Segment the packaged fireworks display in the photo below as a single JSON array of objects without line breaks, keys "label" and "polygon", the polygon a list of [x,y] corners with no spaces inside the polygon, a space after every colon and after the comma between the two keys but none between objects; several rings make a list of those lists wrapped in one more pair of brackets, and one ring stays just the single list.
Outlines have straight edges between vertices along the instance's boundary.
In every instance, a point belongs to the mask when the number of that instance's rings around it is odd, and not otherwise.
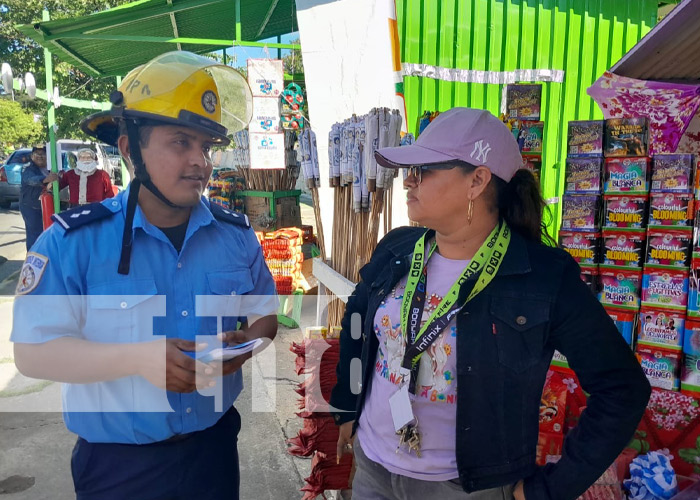
[{"label": "packaged fireworks display", "polygon": [[506,92],[506,101],[507,117],[513,119],[539,121],[540,117],[542,85],[538,84],[531,85],[517,84],[508,84]]},{"label": "packaged fireworks display", "polygon": [[700,270],[695,269],[691,269],[689,275],[689,285],[687,309],[687,314],[688,318],[700,318],[700,297],[698,293],[700,277]]},{"label": "packaged fireworks display", "polygon": [[646,263],[655,266],[667,266],[687,270],[691,260],[691,244],[692,235],[689,230],[676,230],[650,227],[647,234],[647,248]]},{"label": "packaged fireworks display", "polygon": [[655,346],[673,350],[681,350],[683,343],[683,337],[685,329],[685,313],[680,311],[676,312],[642,308],[640,315],[639,331],[637,339],[638,344]]},{"label": "packaged fireworks display", "polygon": [[604,214],[603,225],[607,228],[616,228],[643,229],[646,225],[646,220],[648,197],[644,195],[632,195],[628,196],[606,195],[604,198]]},{"label": "packaged fireworks display", "polygon": [[636,324],[638,317],[636,312],[616,310],[606,308],[606,312],[613,321],[621,335],[628,345],[632,346],[634,339],[634,333],[636,330]]},{"label": "packaged fireworks display", "polygon": [[605,120],[605,126],[604,155],[607,157],[624,157],[647,156],[648,152],[648,123],[646,118],[614,118]]},{"label": "packaged fireworks display", "polygon": [[601,158],[569,158],[566,160],[565,193],[595,194],[600,193],[603,162]]},{"label": "packaged fireworks display", "polygon": [[688,393],[696,397],[700,394],[700,322],[692,321],[687,321],[685,327],[685,331],[683,343],[684,362],[682,367],[681,380],[681,392]]},{"label": "packaged fireworks display", "polygon": [[587,268],[589,267],[585,267],[581,269],[581,273],[580,275],[581,279],[591,291],[594,295],[598,295],[600,288],[600,278],[599,271],[597,267]]},{"label": "packaged fireworks display", "polygon": [[604,306],[636,311],[640,305],[641,272],[630,270],[600,269],[600,291],[598,294],[598,299]]},{"label": "packaged fireworks display", "polygon": [[604,184],[603,189],[606,194],[647,194],[649,190],[650,159],[645,157],[636,157],[634,158],[609,158],[605,160],[604,169]]},{"label": "packaged fireworks display", "polygon": [[522,155],[523,162],[521,168],[523,168],[531,171],[539,183],[541,178],[542,162],[541,156],[537,155]]},{"label": "packaged fireworks display", "polygon": [[650,195],[649,226],[685,227],[690,228],[693,224],[693,195],[682,193],[654,193]]},{"label": "packaged fireworks display", "polygon": [[600,263],[600,234],[587,232],[560,231],[559,236],[560,247],[569,252],[574,259],[582,266],[594,266]]},{"label": "packaged fireworks display", "polygon": [[567,153],[569,157],[598,157],[603,156],[604,123],[601,119],[594,121],[570,121],[568,126],[567,149]]},{"label": "packaged fireworks display", "polygon": [[516,138],[521,152],[524,155],[542,155],[542,148],[544,129],[544,122],[536,121],[521,121],[518,126],[518,133]]},{"label": "packaged fireworks display", "polygon": [[602,259],[601,265],[641,269],[644,256],[644,251],[646,238],[646,234],[643,230],[635,231],[613,230],[606,230],[603,232]]},{"label": "packaged fireworks display", "polygon": [[653,162],[651,184],[651,192],[665,192],[692,193],[693,189],[693,176],[694,166],[693,155],[689,154],[670,154],[666,155],[654,155]]},{"label": "packaged fireworks display", "polygon": [[674,310],[684,311],[688,302],[688,289],[689,283],[688,272],[679,270],[655,269],[645,268],[642,283],[642,305],[646,307],[660,308]]},{"label": "packaged fireworks display", "polygon": [[638,346],[636,352],[643,370],[651,386],[669,390],[679,390],[680,386],[680,380],[679,375],[680,370],[681,352],[669,350],[648,346]]},{"label": "packaged fireworks display", "polygon": [[565,195],[563,199],[562,218],[562,230],[588,231],[595,232],[599,230],[599,218],[600,196],[592,195]]}]

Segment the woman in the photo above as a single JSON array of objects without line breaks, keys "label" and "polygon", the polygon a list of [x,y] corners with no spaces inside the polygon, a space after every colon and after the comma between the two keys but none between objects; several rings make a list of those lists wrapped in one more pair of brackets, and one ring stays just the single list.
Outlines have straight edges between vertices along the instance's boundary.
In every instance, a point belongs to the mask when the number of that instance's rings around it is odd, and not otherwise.
[{"label": "woman", "polygon": [[[361,273],[361,280],[348,302],[342,327],[338,382],[330,398],[340,430],[338,456],[353,448],[358,467],[353,484],[354,499],[489,499],[548,500],[575,499],[602,474],[629,441],[642,415],[651,390],[642,370],[614,324],[580,278],[580,269],[567,253],[541,243],[547,238],[542,221],[544,202],[531,172],[518,169],[522,162],[515,138],[497,118],[483,110],[455,108],[436,117],[412,146],[377,150],[377,162],[386,167],[411,169],[405,181],[409,217],[425,228],[399,228],[386,235]],[[540,397],[554,349],[565,355],[590,397],[579,423],[567,436],[560,461],[540,468],[535,465]],[[362,360],[362,379],[354,366],[356,357]]]}]

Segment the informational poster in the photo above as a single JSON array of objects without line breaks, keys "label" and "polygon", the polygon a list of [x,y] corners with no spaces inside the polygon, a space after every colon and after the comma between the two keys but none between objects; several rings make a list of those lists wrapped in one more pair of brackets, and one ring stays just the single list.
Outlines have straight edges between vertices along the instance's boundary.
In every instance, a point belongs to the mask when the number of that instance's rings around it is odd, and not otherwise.
[{"label": "informational poster", "polygon": [[282,60],[278,59],[248,59],[248,82],[251,88],[253,97],[272,97],[279,98],[284,89],[284,73]]},{"label": "informational poster", "polygon": [[273,97],[255,97],[253,103],[253,117],[249,126],[250,133],[277,133],[281,132],[280,119],[280,99]]},{"label": "informational poster", "polygon": [[250,139],[250,169],[285,169],[285,154],[284,133],[271,134],[263,133],[255,133],[251,132],[249,135]]}]

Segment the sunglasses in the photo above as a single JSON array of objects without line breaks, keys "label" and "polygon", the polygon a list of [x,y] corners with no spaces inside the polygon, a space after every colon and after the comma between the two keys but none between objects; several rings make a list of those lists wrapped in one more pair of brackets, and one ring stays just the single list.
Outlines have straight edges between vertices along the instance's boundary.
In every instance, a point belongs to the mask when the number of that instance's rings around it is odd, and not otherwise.
[{"label": "sunglasses", "polygon": [[411,166],[406,169],[404,180],[411,176],[415,177],[416,184],[420,184],[422,180],[422,172],[429,170],[450,170],[456,168],[456,165],[446,164],[435,164],[431,165],[425,165]]}]

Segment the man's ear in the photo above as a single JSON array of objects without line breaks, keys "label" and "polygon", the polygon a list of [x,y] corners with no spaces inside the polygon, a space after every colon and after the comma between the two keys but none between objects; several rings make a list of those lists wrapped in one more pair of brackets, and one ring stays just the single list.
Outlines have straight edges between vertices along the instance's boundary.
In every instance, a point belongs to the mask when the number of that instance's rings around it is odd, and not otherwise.
[{"label": "man's ear", "polygon": [[120,153],[124,158],[130,158],[130,150],[128,136],[124,135],[120,135],[118,139],[117,145]]}]

